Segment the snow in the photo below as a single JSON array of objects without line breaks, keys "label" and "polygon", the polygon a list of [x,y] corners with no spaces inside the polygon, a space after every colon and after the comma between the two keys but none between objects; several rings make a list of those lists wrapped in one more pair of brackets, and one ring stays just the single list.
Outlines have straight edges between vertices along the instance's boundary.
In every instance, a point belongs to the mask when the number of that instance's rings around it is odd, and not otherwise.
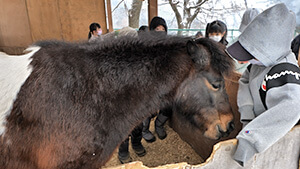
[{"label": "snow", "polygon": [[[238,29],[243,14],[246,9],[245,4],[245,0],[211,0],[202,5],[202,9],[192,24],[190,29],[200,29],[204,30],[208,22],[211,22],[217,19],[225,22],[229,30],[232,29]],[[114,10],[112,14],[113,18],[113,25],[115,29],[119,29],[123,27],[128,26],[128,9],[130,9],[132,0],[123,0],[125,1],[117,0],[111,0],[112,9]],[[297,23],[300,27],[300,8],[296,8],[300,6],[300,0],[247,0],[247,4],[248,8],[257,8],[262,11],[275,4],[281,1],[285,3],[289,9],[294,11],[297,16]],[[173,11],[167,0],[158,0],[158,16],[163,17],[166,21],[169,29],[176,29],[178,28],[176,19]],[[144,25],[148,25],[148,10],[147,8],[148,0],[144,0],[141,12],[140,21],[140,26]],[[239,10],[231,10],[228,8],[232,8],[232,5],[236,5],[239,6]],[[172,0],[177,4],[178,0]],[[183,18],[183,22],[186,22],[186,18]],[[179,11],[182,12],[182,8],[179,8]],[[182,4],[182,0],[178,2]],[[193,4],[197,3],[195,1]],[[181,13],[182,17],[184,15]]]}]

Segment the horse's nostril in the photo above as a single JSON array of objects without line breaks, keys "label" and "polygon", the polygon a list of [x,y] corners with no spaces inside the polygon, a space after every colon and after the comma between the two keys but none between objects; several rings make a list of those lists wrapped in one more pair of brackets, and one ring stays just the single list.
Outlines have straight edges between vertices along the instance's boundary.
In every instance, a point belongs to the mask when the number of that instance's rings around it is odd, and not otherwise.
[{"label": "horse's nostril", "polygon": [[222,129],[221,129],[220,125],[217,125],[217,128],[218,132],[223,133]]},{"label": "horse's nostril", "polygon": [[222,137],[228,137],[230,135],[228,134],[230,133],[226,132],[222,134]]},{"label": "horse's nostril", "polygon": [[235,126],[233,121],[231,121],[228,125],[228,132],[230,132],[234,130]]},{"label": "horse's nostril", "polygon": [[224,132],[219,125],[218,126],[218,130],[220,134],[221,137],[227,137],[229,134],[228,130],[227,132]]}]

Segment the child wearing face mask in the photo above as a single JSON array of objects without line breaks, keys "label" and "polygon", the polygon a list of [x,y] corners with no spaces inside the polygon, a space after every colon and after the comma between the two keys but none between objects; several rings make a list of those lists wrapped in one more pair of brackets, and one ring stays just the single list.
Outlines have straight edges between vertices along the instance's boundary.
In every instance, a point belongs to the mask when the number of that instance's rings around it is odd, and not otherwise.
[{"label": "child wearing face mask", "polygon": [[161,17],[157,16],[155,16],[151,21],[149,27],[150,32],[154,33],[154,35],[162,36],[167,35],[168,29],[166,21]]},{"label": "child wearing face mask", "polygon": [[225,23],[219,20],[216,20],[212,22],[207,24],[206,29],[205,37],[213,40],[222,44],[226,46],[228,43],[227,39],[226,41],[227,33],[227,27]]},{"label": "child wearing face mask", "polygon": [[93,41],[97,39],[101,39],[102,31],[101,27],[99,23],[91,23],[89,27],[90,31],[89,30],[88,38],[89,42]]},{"label": "child wearing face mask", "polygon": [[237,136],[238,142],[237,148],[232,158],[243,166],[247,166],[247,162],[254,157],[255,154],[263,152],[285,135],[300,119],[300,77],[300,70],[295,57],[290,48],[290,44],[293,37],[296,25],[296,19],[295,14],[291,11],[282,3],[272,6],[255,17],[242,32],[237,41],[231,45],[226,50],[230,56],[240,61],[249,61],[250,64],[244,72],[239,80],[239,85],[237,99],[240,115],[240,120],[244,127]]},{"label": "child wearing face mask", "polygon": [[[260,9],[254,8],[249,8],[244,12],[241,23],[238,31],[242,33],[249,23],[260,13]],[[235,63],[236,71],[242,74],[246,69],[249,64],[249,63],[254,64],[258,63],[257,62],[255,59],[251,59],[253,60],[243,62],[235,60],[236,61]],[[236,37],[229,45],[229,46],[236,42],[237,40],[237,38]]]}]

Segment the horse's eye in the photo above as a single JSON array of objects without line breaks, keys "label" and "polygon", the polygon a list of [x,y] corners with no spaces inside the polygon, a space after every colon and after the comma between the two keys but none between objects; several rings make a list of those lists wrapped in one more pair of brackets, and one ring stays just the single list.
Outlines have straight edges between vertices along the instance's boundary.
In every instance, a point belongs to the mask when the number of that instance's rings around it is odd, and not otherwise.
[{"label": "horse's eye", "polygon": [[218,90],[221,86],[221,84],[219,83],[212,83],[211,86],[216,90]]},{"label": "horse's eye", "polygon": [[218,81],[209,82],[208,80],[205,80],[205,83],[208,88],[209,89],[213,91],[218,91],[222,86],[222,82]]}]

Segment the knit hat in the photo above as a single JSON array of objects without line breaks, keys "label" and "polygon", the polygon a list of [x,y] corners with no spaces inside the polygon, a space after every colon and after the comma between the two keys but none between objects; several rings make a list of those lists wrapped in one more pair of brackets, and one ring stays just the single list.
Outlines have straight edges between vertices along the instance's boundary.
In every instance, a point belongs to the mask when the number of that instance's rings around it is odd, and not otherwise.
[{"label": "knit hat", "polygon": [[168,29],[167,26],[167,25],[164,19],[160,17],[156,16],[151,20],[149,27],[150,30],[155,30],[156,27],[160,25],[162,25],[165,29],[166,33]]},{"label": "knit hat", "polygon": [[295,14],[293,12],[288,10],[285,4],[280,3],[269,8],[254,18],[254,19],[245,29],[239,37],[237,42],[236,42],[227,48],[228,54],[239,61],[247,61],[255,58],[257,59],[266,66],[271,66],[277,63],[282,58],[286,56],[291,53],[290,46],[294,33],[296,22]]},{"label": "knit hat", "polygon": [[244,12],[241,23],[239,29],[240,32],[244,32],[243,31],[246,27],[260,12],[257,8],[251,8],[249,9],[248,9]]}]

